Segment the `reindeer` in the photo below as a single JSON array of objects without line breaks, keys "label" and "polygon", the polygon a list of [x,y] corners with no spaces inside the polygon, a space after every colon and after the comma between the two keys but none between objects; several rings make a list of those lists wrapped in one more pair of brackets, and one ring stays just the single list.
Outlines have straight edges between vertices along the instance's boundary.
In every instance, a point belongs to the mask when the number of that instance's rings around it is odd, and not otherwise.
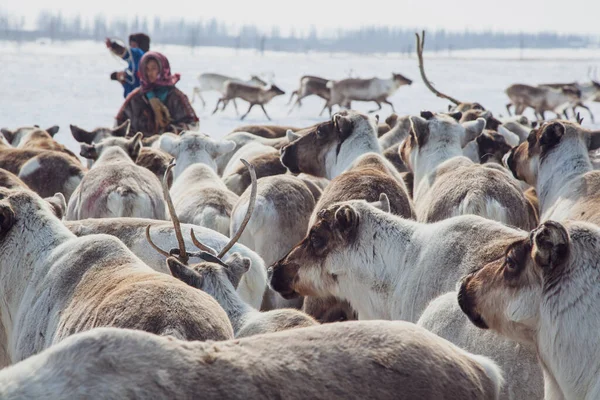
[{"label": "reindeer", "polygon": [[[316,203],[316,199],[305,183],[297,177],[279,175],[262,178],[258,180],[256,204],[247,228],[240,238],[240,242],[258,253],[268,266],[283,256],[304,236],[308,226],[310,217]],[[231,233],[238,231],[251,200],[251,190],[246,190],[241,196],[234,208],[231,217]],[[277,293],[269,292],[266,296],[266,302],[262,308],[267,310],[276,308],[289,307],[301,308],[302,301],[285,301]]]},{"label": "reindeer", "polygon": [[[219,100],[212,114],[215,114],[218,110],[219,104],[223,103],[222,112],[230,101],[236,98],[240,98],[246,101],[250,104],[248,110],[240,119],[244,120],[254,106],[259,105],[263,111],[268,120],[271,120],[264,107],[264,105],[271,101],[275,97],[286,93],[280,89],[275,85],[270,85],[267,87],[258,87],[232,81],[228,81],[225,83],[223,96]],[[237,113],[237,105],[234,103],[235,108]]]},{"label": "reindeer", "polygon": [[400,150],[402,158],[414,174],[414,196],[417,219],[422,222],[439,221],[456,215],[473,214],[496,220],[510,225],[529,229],[537,224],[517,182],[502,167],[492,164],[478,165],[463,156],[463,147],[483,131],[486,121],[482,118],[461,124],[456,121],[461,119],[461,113],[456,113],[454,117],[423,111],[420,117],[411,117],[412,125],[410,136],[404,142]]},{"label": "reindeer", "polygon": [[541,120],[545,120],[545,111],[553,111],[559,119],[561,117],[561,113],[565,112],[566,108],[574,105],[580,102],[581,93],[577,88],[570,86],[565,86],[556,89],[542,86],[537,87],[523,84],[515,84],[508,87],[505,91],[511,102],[506,105],[507,112],[511,115],[511,106],[515,105],[515,114],[521,115],[527,107],[533,108],[536,116]]},{"label": "reindeer", "polygon": [[600,253],[600,230],[597,225],[579,221],[565,221],[561,223],[548,220],[524,237],[515,239],[505,244],[504,253],[495,258],[480,263],[474,271],[463,278],[457,298],[461,308],[475,326],[479,328],[492,330],[508,338],[531,346],[536,349],[540,365],[544,373],[545,399],[595,399],[600,397],[600,385],[598,379],[600,349],[597,339],[600,316],[596,302],[600,280],[597,264]]},{"label": "reindeer", "polygon": [[180,262],[175,257],[170,257],[167,262],[173,276],[192,286],[209,294],[221,305],[227,314],[232,324],[235,338],[241,338],[260,334],[277,332],[285,330],[312,326],[318,324],[313,318],[297,310],[291,309],[281,309],[264,312],[260,312],[244,302],[235,290],[242,276],[250,268],[250,260],[235,253],[231,258],[224,262],[217,260],[208,260],[189,267]]},{"label": "reindeer", "polygon": [[215,140],[202,133],[186,131],[179,135],[169,135],[163,134],[153,147],[158,148],[177,159],[177,163],[173,172],[173,179],[176,180],[186,168],[195,163],[202,163],[208,165],[216,172],[218,167],[216,160],[220,157],[233,151],[236,146],[235,142],[228,140]]},{"label": "reindeer", "polygon": [[335,104],[340,104],[344,106],[350,106],[351,101],[372,101],[376,103],[378,108],[368,112],[371,113],[382,109],[381,103],[389,104],[393,112],[395,112],[394,106],[387,98],[391,96],[402,86],[412,84],[411,80],[400,74],[392,73],[391,78],[385,79],[376,78],[366,79],[359,79],[353,78],[336,81],[331,81],[327,82],[326,87],[330,89],[330,100],[326,103],[326,107],[331,111],[331,107]]},{"label": "reindeer", "polygon": [[[240,238],[253,213],[257,190],[256,175],[253,166],[243,159],[244,164],[249,169],[252,177],[252,192],[250,198],[250,203],[243,221],[240,225],[238,230],[221,250],[218,254],[215,249],[197,240],[193,227],[190,231],[190,236],[193,243],[196,247],[200,249],[200,253],[188,253],[186,250],[186,245],[182,230],[181,224],[167,186],[166,179],[166,174],[162,184],[164,197],[173,225],[174,231],[178,244],[178,248],[173,249],[169,252],[165,251],[154,242],[151,237],[151,230],[152,224],[147,224],[145,232],[145,237],[148,244],[160,255],[168,259],[175,254],[181,264],[188,265],[190,258],[198,257],[204,260],[208,259],[212,262],[216,260],[223,265],[223,258],[233,247]],[[264,270],[264,263],[262,260],[253,268],[252,276],[245,280],[243,288],[239,286],[240,296],[251,305],[257,304],[259,308],[265,291]],[[176,164],[172,161],[167,172]],[[248,257],[247,260],[252,260],[252,257]],[[217,236],[217,232],[212,231]]]},{"label": "reindeer", "polygon": [[[206,106],[206,102],[202,96],[202,92],[212,91],[216,91],[223,95],[225,94],[225,83],[229,81],[241,83],[258,87],[263,87],[267,86],[267,83],[258,77],[253,75],[250,79],[246,81],[236,78],[214,73],[203,73],[198,76],[199,86],[194,86],[191,103],[193,103],[196,95],[201,99],[204,108]],[[237,112],[237,106],[234,99],[233,101]]]},{"label": "reindeer", "polygon": [[2,131],[6,139],[14,148],[36,150],[51,150],[61,152],[73,158],[76,162],[80,162],[79,158],[67,148],[63,145],[57,142],[53,137],[58,131],[58,126],[54,126],[45,131],[36,126],[33,127],[25,127],[19,128],[13,131],[3,128]]},{"label": "reindeer", "polygon": [[0,252],[3,256],[0,260],[0,296],[2,300],[2,323],[1,348],[5,350],[9,362],[15,363],[35,354],[73,334],[101,326],[138,329],[161,335],[170,335],[188,340],[227,339],[232,337],[231,325],[224,311],[211,297],[184,284],[173,277],[153,271],[113,236],[99,235],[79,238],[72,234],[54,214],[49,205],[33,192],[26,190],[12,190],[0,188]]},{"label": "reindeer", "polygon": [[[91,131],[85,130],[75,125],[70,125],[71,134],[76,141],[80,143],[85,143],[89,145],[100,142],[105,139],[113,137],[128,137],[131,125],[130,120],[127,120],[120,125],[113,128],[99,127]],[[87,165],[88,169],[92,167],[94,161],[88,158]]]},{"label": "reindeer", "polygon": [[[136,217],[160,219],[165,219],[165,209],[160,194],[160,182],[152,172],[135,164],[131,159],[136,159],[141,147],[142,132],[138,132],[134,137],[129,140],[121,138],[106,139],[100,143],[91,145],[81,144],[82,156],[96,160],[92,168],[85,176],[69,201],[66,219],[71,220],[90,218],[123,217]],[[127,152],[119,145],[114,143],[119,139],[124,142]]]},{"label": "reindeer", "polygon": [[86,172],[80,161],[62,152],[36,149],[17,149],[10,146],[0,144],[0,167],[16,175],[31,189],[43,197],[48,197],[60,192],[68,201],[83,178]]},{"label": "reindeer", "polygon": [[504,381],[500,368],[489,358],[469,353],[420,327],[404,322],[367,321],[309,327],[223,342],[191,343],[131,330],[103,328],[77,335],[33,358],[0,372],[0,397],[13,399],[93,397],[101,399],[111,398],[126,393],[135,398],[173,399],[197,397],[200,389],[204,399],[217,399],[227,397],[234,400],[251,398],[328,399],[339,397],[351,399],[374,398],[386,400],[400,397],[407,400],[426,399],[484,399],[497,400]]},{"label": "reindeer", "polygon": [[[296,106],[301,107],[302,105],[301,100],[311,95],[316,95],[326,101],[324,106],[319,115],[320,117],[327,108],[331,119],[332,113],[332,108],[335,104],[330,103],[331,97],[331,91],[327,84],[330,80],[314,76],[306,75],[301,77],[299,89],[293,91],[287,104],[289,106],[295,94],[297,98],[295,102],[289,110],[288,115],[291,113]],[[346,108],[351,108],[351,100],[339,105]]]},{"label": "reindeer", "polygon": [[575,123],[564,121],[557,121],[545,124],[531,132],[527,140],[506,154],[503,161],[515,177],[535,187],[539,200],[541,221],[551,220],[562,221],[568,219],[585,221],[600,224],[600,209],[597,205],[600,200],[600,171],[594,170],[588,152],[600,148],[600,131],[593,131],[586,129]]},{"label": "reindeer", "polygon": [[245,125],[234,129],[231,133],[226,136],[226,137],[236,132],[244,132],[263,137],[263,138],[268,139],[285,138],[288,130],[292,130],[294,132],[301,130],[300,128],[287,126],[271,125]]},{"label": "reindeer", "polygon": [[[508,227],[502,223],[471,215],[455,217],[443,221],[426,224],[405,219],[384,211],[385,203],[370,204],[362,200],[352,200],[335,204],[320,211],[305,238],[292,249],[289,254],[269,268],[269,284],[285,298],[300,296],[333,296],[346,301],[357,311],[359,319],[397,319],[415,322],[423,315],[432,300],[455,289],[461,277],[492,260],[503,257],[507,243],[527,239],[528,232]],[[458,333],[452,338],[467,346],[467,351],[483,353],[502,362],[518,359],[520,351],[516,346],[510,347],[491,336],[473,335],[467,331],[468,337]],[[541,398],[542,388],[527,388],[521,381],[524,376],[531,377],[531,383],[541,382],[540,371],[533,358],[521,359],[518,366],[507,364],[509,390],[519,393],[538,393],[534,398]],[[443,313],[440,318],[450,316]]]},{"label": "reindeer", "polygon": [[288,139],[290,143],[281,149],[281,163],[287,167],[290,172],[295,174],[303,172],[316,176],[332,179],[339,175],[352,165],[355,160],[363,154],[372,152],[380,154],[381,149],[377,140],[377,119],[355,111],[348,111],[344,110],[335,114],[331,120],[304,130],[301,135],[288,131]]},{"label": "reindeer", "polygon": [[[573,91],[579,91],[580,95],[579,101],[572,106],[573,115],[576,115],[576,108],[579,107],[586,109],[589,113],[591,122],[595,124],[594,116],[589,107],[584,104],[584,102],[592,100],[600,95],[600,83],[594,80],[589,81],[591,82],[584,83],[574,82],[570,83],[558,84],[541,84],[537,87],[546,87],[550,88],[559,89],[566,87],[569,87],[573,89]],[[564,111],[565,118],[567,118],[566,109]]]}]

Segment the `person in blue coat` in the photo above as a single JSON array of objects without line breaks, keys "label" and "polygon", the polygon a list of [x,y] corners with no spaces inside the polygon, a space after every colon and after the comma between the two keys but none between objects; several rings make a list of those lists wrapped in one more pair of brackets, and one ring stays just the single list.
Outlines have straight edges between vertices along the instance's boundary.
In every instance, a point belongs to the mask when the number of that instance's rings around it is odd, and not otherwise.
[{"label": "person in blue coat", "polygon": [[115,54],[128,62],[128,67],[123,71],[113,72],[110,79],[119,81],[123,85],[125,98],[135,89],[140,86],[140,80],[138,72],[140,60],[145,53],[149,51],[150,47],[150,40],[149,36],[143,33],[137,33],[129,35],[129,48],[126,48],[108,38],[106,40],[106,46]]}]

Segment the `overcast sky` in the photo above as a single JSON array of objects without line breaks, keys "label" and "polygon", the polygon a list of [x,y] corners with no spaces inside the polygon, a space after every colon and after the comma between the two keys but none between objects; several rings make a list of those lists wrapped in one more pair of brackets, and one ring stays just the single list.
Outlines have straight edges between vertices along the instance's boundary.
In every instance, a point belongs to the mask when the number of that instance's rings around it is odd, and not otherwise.
[{"label": "overcast sky", "polygon": [[41,9],[60,11],[65,15],[79,14],[88,17],[100,12],[109,17],[116,15],[142,15],[192,19],[208,19],[213,17],[231,24],[240,25],[247,23],[259,25],[268,31],[272,25],[279,25],[286,33],[292,26],[299,30],[308,30],[311,25],[315,25],[319,31],[332,30],[336,28],[356,28],[367,25],[382,25],[413,28],[444,29],[455,31],[472,30],[487,30],[520,32],[553,31],[563,33],[576,33],[600,35],[600,0],[504,0],[498,1],[462,0],[457,1],[445,0],[302,0],[298,1],[280,0],[241,0],[237,1],[219,0],[150,0],[131,2],[120,0],[106,0],[90,2],[79,0],[16,0],[3,2],[0,10],[25,16],[30,27]]}]

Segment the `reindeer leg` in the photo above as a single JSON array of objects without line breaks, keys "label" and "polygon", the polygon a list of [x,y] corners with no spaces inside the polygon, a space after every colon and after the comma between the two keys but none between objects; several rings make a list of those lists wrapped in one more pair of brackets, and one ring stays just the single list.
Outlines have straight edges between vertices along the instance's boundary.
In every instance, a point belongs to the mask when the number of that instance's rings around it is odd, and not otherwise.
[{"label": "reindeer leg", "polygon": [[267,115],[266,109],[265,109],[263,104],[260,104],[260,106],[268,120],[271,121],[271,119],[268,114]]},{"label": "reindeer leg", "polygon": [[[326,102],[325,104],[321,111],[319,115],[319,117],[322,115],[325,110],[326,109],[328,108],[328,104]],[[330,113],[331,115],[331,111],[330,109]]]},{"label": "reindeer leg", "polygon": [[236,116],[239,116],[239,113],[237,103],[235,99],[231,100],[233,101],[234,109],[235,107]]},{"label": "reindeer leg", "polygon": [[373,109],[375,110],[368,111],[368,113],[372,113],[378,111],[382,109],[381,103],[378,101],[374,100],[374,102],[378,105],[378,109]]},{"label": "reindeer leg", "polygon": [[543,110],[541,110],[537,113],[540,115],[540,118],[543,122],[545,119],[545,111]]},{"label": "reindeer leg", "polygon": [[218,111],[220,103],[223,102],[223,99],[219,99],[213,112],[212,111],[212,115],[213,115]]},{"label": "reindeer leg", "polygon": [[383,102],[386,104],[390,105],[390,108],[391,106],[393,112],[395,113],[396,112],[394,107],[392,103],[388,100],[386,98]]},{"label": "reindeer leg", "polygon": [[250,113],[251,109],[253,108],[255,104],[254,103],[250,103],[250,105],[247,111],[241,118],[241,120],[244,120],[246,116]]},{"label": "reindeer leg", "polygon": [[298,94],[298,91],[296,90],[292,92],[288,101],[286,105],[290,105],[294,96]]},{"label": "reindeer leg", "polygon": [[195,98],[198,88],[196,87],[193,88],[192,97],[190,103],[193,104],[195,99]]},{"label": "reindeer leg", "polygon": [[[506,108],[509,116],[513,115],[511,113],[510,107],[511,109],[512,103],[508,103],[507,105],[506,103]],[[515,108],[516,110],[516,105]]]}]

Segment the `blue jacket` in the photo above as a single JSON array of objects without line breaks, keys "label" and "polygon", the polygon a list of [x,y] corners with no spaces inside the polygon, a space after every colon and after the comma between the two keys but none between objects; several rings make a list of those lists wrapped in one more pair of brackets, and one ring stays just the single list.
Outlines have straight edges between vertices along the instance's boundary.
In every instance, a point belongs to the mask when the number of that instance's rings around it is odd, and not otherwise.
[{"label": "blue jacket", "polygon": [[132,91],[140,86],[140,79],[138,74],[139,66],[140,61],[144,54],[143,50],[139,48],[130,48],[132,59],[129,56],[129,51],[126,51],[122,58],[128,63],[128,67],[125,71],[126,75],[125,82],[123,82],[124,92],[125,99]]}]

